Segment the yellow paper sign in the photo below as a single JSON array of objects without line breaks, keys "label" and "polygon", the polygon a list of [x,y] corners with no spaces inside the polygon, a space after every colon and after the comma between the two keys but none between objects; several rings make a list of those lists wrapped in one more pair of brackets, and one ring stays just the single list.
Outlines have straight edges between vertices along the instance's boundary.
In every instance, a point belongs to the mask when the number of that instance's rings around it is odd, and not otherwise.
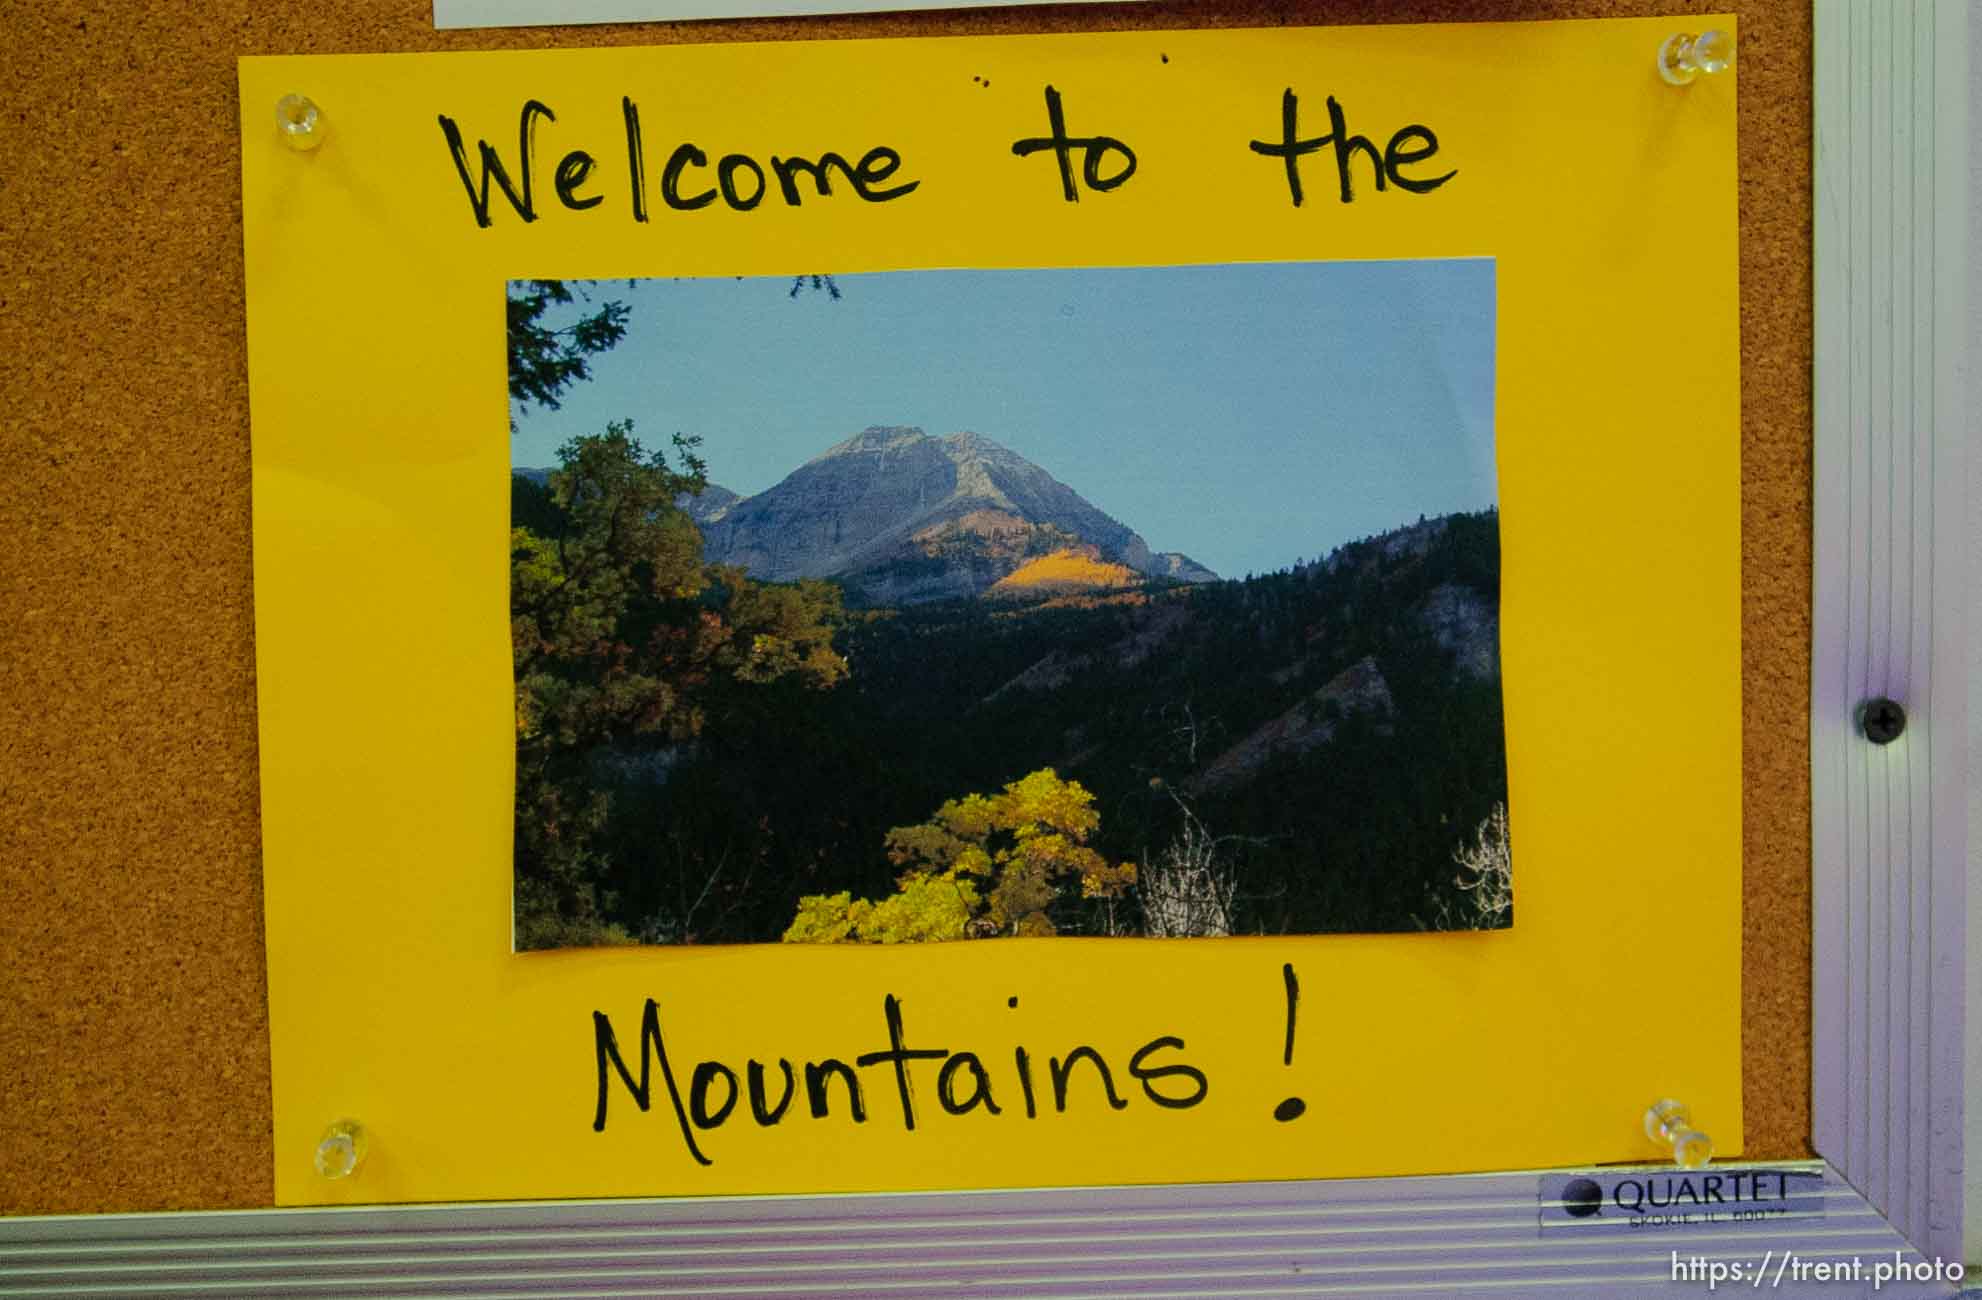
[{"label": "yellow paper sign", "polygon": [[[1733,74],[1669,86],[1653,61],[1671,21],[1151,33],[370,57],[246,58],[241,69],[266,899],[279,1203],[918,1189],[1440,1173],[1652,1158],[1639,1119],[1656,1098],[1683,1098],[1725,1154],[1739,1152],[1740,759],[1738,346]],[[1026,936],[950,943],[740,943],[512,951],[520,734],[528,730],[511,642],[512,443],[503,320],[511,281],[769,277],[871,284],[869,273],[1286,266],[1430,259],[1491,266],[1491,440],[1500,555],[1499,656],[1517,921],[1483,932],[1098,939]],[[322,1179],[310,1157],[324,1126],[351,1117],[367,1126],[368,1156],[350,1179]],[[1113,572],[1111,555],[1073,545],[1034,573],[1043,584]],[[286,144],[274,106],[296,93],[318,108],[316,149]],[[1123,890],[1127,863],[1081,858],[1090,902]],[[1354,712],[1383,684],[1353,677],[1315,701]]]}]

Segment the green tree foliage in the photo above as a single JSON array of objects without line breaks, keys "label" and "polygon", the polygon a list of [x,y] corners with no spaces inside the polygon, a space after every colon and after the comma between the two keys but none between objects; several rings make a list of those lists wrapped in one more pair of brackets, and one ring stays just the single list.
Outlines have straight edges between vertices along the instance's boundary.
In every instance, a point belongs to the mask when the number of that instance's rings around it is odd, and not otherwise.
[{"label": "green tree foliage", "polygon": [[[844,618],[837,589],[822,583],[766,584],[704,561],[700,533],[680,503],[707,485],[697,439],[676,435],[670,448],[644,449],[627,421],[566,442],[548,476],[513,475],[510,586],[516,729],[516,929],[519,948],[694,939],[702,918],[739,911],[738,902],[765,888],[758,872],[771,863],[769,821],[754,810],[769,802],[748,784],[766,764],[746,765],[743,788],[714,789],[693,770],[701,749],[769,753],[764,737],[796,738],[817,711],[810,702],[847,677],[846,661],[833,644]],[[510,283],[507,299],[509,387],[513,411],[557,406],[570,387],[590,377],[590,361],[624,339],[629,313],[621,302],[592,305],[586,285],[534,279]],[[692,806],[698,796],[722,815],[693,817],[658,794],[672,783]],[[793,890],[783,889],[776,907],[787,915]]]},{"label": "green tree foliage", "polygon": [[833,275],[828,274],[796,275],[787,296],[795,299],[808,288],[814,293],[825,292],[833,302],[841,299],[842,293]]},{"label": "green tree foliage", "polygon": [[546,318],[560,315],[555,310],[577,303],[586,291],[559,280],[511,281],[507,296],[508,383],[511,399],[523,410],[533,403],[552,410],[559,409],[561,395],[570,385],[590,377],[589,358],[613,348],[624,336],[629,312],[625,305],[611,300],[563,325],[548,325]]},{"label": "green tree foliage", "polygon": [[553,518],[543,534],[526,526],[512,529],[511,608],[520,746],[583,748],[650,734],[681,741],[701,732],[708,709],[743,687],[795,679],[812,688],[830,687],[846,676],[846,663],[831,641],[842,617],[836,589],[825,583],[766,584],[751,581],[738,568],[704,564],[699,530],[675,501],[703,486],[703,468],[690,439],[674,438],[681,469],[672,469],[664,452],[647,453],[624,422],[566,444],[544,492]]},{"label": "green tree foliage", "polygon": [[1050,913],[1068,892],[1084,899],[1117,899],[1133,886],[1137,872],[1134,863],[1111,864],[1086,842],[1101,823],[1089,791],[1046,767],[1008,784],[996,795],[973,794],[944,802],[928,821],[891,830],[886,837],[887,857],[901,871],[896,893],[877,902],[854,899],[849,892],[801,897],[797,914],[782,938],[787,942],[899,943],[1003,935],[1044,936],[1059,931]]},{"label": "green tree foliage", "polygon": [[574,439],[559,450],[560,468],[549,476],[547,496],[554,514],[544,535],[525,527],[512,528],[511,603],[512,646],[517,687],[519,750],[583,747],[639,733],[691,734],[696,724],[682,693],[682,660],[704,652],[711,626],[691,604],[704,584],[700,533],[674,501],[685,492],[699,491],[705,477],[688,439],[675,438],[682,469],[671,468],[663,452],[647,453],[625,423],[611,424],[605,434]]},{"label": "green tree foliage", "polygon": [[[626,422],[567,443],[543,486],[517,479],[511,541],[511,629],[516,702],[516,833],[517,927],[519,947],[628,942],[643,936],[620,904],[654,862],[630,861],[614,801],[613,771],[667,757],[668,749],[698,737],[711,715],[748,710],[752,695],[785,685],[817,691],[837,684],[848,671],[832,640],[841,617],[836,590],[819,583],[774,586],[752,582],[736,569],[704,564],[700,532],[676,502],[704,486],[704,472],[692,440],[676,436],[672,453],[645,450]],[[706,870],[704,859],[691,856],[683,870]]]}]

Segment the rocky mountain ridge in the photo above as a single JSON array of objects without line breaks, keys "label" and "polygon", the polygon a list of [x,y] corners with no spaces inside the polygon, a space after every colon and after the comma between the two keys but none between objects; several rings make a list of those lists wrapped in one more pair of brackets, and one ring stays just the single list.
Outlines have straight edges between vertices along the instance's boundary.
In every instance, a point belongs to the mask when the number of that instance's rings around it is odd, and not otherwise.
[{"label": "rocky mountain ridge", "polygon": [[1193,582],[1217,580],[1215,574],[1179,553],[1154,553],[1139,534],[1108,515],[1034,463],[985,436],[968,431],[935,436],[909,426],[873,426],[832,446],[762,493],[697,511],[708,559],[741,566],[760,579],[836,578],[845,581],[851,595],[869,604],[907,604],[981,594],[1033,559],[1060,551],[1085,552],[1148,577]]},{"label": "rocky mountain ridge", "polygon": [[[1096,562],[1095,574],[1108,573],[1103,586],[1122,586],[1119,569],[1136,578],[1191,583],[1218,581],[1218,575],[1180,552],[1153,552],[1143,538],[1026,458],[979,433],[961,432],[932,436],[911,426],[873,426],[824,450],[770,488],[747,498],[714,482],[678,503],[701,528],[707,560],[742,567],[752,576],[769,582],[823,577],[840,581],[858,605],[905,605],[984,594],[1014,574],[1050,556],[1075,587],[1083,559]],[[518,467],[513,473],[542,484],[550,470]]]}]

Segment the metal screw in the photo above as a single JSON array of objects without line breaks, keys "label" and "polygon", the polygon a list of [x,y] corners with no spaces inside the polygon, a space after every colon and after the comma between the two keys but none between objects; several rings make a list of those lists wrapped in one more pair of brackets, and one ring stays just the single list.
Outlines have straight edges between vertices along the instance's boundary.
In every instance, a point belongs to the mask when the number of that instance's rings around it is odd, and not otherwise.
[{"label": "metal screw", "polygon": [[1859,710],[1860,729],[1867,739],[1879,746],[1889,744],[1901,735],[1906,726],[1906,715],[1902,705],[1888,698],[1878,697],[1862,703]]}]

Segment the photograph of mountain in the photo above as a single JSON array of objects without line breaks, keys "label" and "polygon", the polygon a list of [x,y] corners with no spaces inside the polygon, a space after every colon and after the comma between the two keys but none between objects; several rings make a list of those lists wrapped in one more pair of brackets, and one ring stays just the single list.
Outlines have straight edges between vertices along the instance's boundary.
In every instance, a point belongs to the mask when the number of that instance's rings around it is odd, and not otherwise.
[{"label": "photograph of mountain", "polygon": [[510,593],[516,712],[515,945],[519,950],[621,944],[890,943],[1034,936],[1173,938],[1507,928],[1514,920],[1499,647],[1500,566],[1494,419],[1494,262],[1461,260],[511,283],[507,295],[512,491]]}]

